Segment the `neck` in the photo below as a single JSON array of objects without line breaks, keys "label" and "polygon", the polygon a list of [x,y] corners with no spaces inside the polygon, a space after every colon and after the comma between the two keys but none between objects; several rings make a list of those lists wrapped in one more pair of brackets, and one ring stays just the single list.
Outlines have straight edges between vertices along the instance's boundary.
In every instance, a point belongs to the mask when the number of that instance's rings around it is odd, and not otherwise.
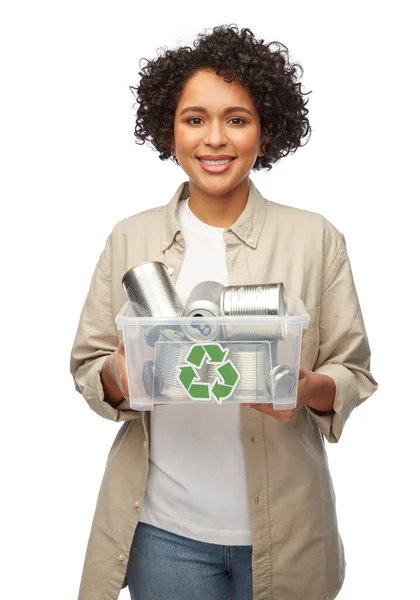
[{"label": "neck", "polygon": [[247,176],[237,187],[225,194],[217,195],[210,194],[204,191],[191,181],[189,182],[190,190],[189,208],[197,218],[209,225],[217,227],[228,227],[236,222],[246,205],[249,192],[249,179]]}]

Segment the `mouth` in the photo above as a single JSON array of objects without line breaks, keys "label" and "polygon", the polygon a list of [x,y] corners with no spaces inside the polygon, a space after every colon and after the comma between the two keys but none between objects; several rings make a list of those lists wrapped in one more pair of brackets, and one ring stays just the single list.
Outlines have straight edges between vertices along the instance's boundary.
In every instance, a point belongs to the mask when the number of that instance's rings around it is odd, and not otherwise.
[{"label": "mouth", "polygon": [[217,160],[208,160],[197,157],[201,165],[205,171],[216,174],[218,173],[222,173],[228,170],[236,158],[237,157],[233,157],[229,159]]}]

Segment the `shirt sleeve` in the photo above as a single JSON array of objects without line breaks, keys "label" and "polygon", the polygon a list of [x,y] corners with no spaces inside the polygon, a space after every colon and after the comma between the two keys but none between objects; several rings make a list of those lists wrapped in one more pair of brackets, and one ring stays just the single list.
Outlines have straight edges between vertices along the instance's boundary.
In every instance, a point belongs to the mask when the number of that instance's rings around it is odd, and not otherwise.
[{"label": "shirt sleeve", "polygon": [[74,380],[75,388],[89,404],[90,408],[103,417],[115,421],[124,421],[142,417],[142,411],[130,410],[129,403],[125,398],[115,409],[104,400],[104,391],[100,377],[102,366],[109,355],[118,348],[119,341],[112,309],[111,288],[111,253],[112,233],[107,238],[105,247],[99,258],[92,277],[88,293],[81,313],[77,330],[70,357],[70,371]]},{"label": "shirt sleeve", "polygon": [[359,405],[372,395],[378,386],[370,371],[370,348],[350,265],[344,236],[340,234],[341,241],[333,263],[326,274],[321,301],[319,331],[320,337],[318,356],[313,370],[317,373],[325,374],[335,380],[336,390],[332,414],[327,413],[323,415],[307,406],[306,407],[318,425],[325,438],[331,443],[337,443],[341,436],[343,428],[353,409]]}]

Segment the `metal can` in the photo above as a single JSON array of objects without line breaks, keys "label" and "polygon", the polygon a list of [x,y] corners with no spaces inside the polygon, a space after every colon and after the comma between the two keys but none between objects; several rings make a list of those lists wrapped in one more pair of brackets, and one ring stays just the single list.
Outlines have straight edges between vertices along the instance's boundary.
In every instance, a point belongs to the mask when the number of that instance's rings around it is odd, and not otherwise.
[{"label": "metal can", "polygon": [[277,365],[273,370],[268,381],[268,389],[272,393],[274,401],[286,397],[294,392],[297,381],[297,377],[295,373],[289,369],[288,365]]},{"label": "metal can", "polygon": [[203,281],[195,286],[191,292],[185,304],[182,314],[183,317],[199,317],[204,321],[196,320],[181,327],[188,339],[201,342],[212,341],[220,337],[221,328],[219,324],[208,322],[207,319],[216,317],[220,315],[220,296],[225,286],[215,281]]},{"label": "metal can", "polygon": [[143,382],[144,388],[146,392],[150,399],[157,398],[161,396],[162,383],[162,379],[158,368],[156,364],[153,360],[148,360],[144,362],[143,371]]},{"label": "metal can", "polygon": [[[287,299],[283,282],[273,284],[234,286],[226,286],[222,292],[220,300],[220,312],[222,316],[247,315],[276,315],[287,318]],[[243,324],[224,324],[223,333],[226,338],[242,340],[249,339],[285,339],[287,334],[286,320],[282,323],[276,324],[266,324],[262,323],[255,326]]]},{"label": "metal can", "polygon": [[[161,377],[161,393],[163,395],[175,398],[183,398],[188,399],[189,397],[185,389],[177,379],[178,371],[177,366],[185,363],[187,355],[191,348],[191,343],[185,340],[184,334],[178,331],[167,329],[162,329],[160,338],[156,345],[156,360],[155,361]],[[205,378],[207,374],[208,366],[206,362],[200,371],[201,377]]]},{"label": "metal can", "polygon": [[179,316],[183,308],[182,302],[170,277],[166,265],[159,261],[153,261],[151,262],[145,262],[128,270],[124,275],[122,279],[122,285],[128,299],[132,305],[137,315],[144,317],[166,317]]},{"label": "metal can", "polygon": [[[228,356],[240,374],[240,378],[232,397],[235,400],[239,400],[252,402],[267,395],[267,383],[271,366],[269,345],[266,343],[255,343],[249,342],[247,343],[227,344],[223,347],[230,349]],[[217,365],[210,365],[207,378],[210,384],[218,376]]]}]

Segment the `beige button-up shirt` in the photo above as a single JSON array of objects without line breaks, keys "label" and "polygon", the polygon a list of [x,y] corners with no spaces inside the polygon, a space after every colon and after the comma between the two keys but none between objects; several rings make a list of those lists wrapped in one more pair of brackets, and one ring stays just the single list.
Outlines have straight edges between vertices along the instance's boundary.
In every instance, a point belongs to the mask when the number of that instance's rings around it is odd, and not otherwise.
[{"label": "beige button-up shirt", "polygon": [[[370,372],[370,350],[343,236],[331,223],[319,214],[279,204],[265,199],[250,180],[248,201],[238,220],[224,231],[229,285],[283,282],[288,296],[302,298],[311,319],[307,330],[303,331],[301,363],[306,368],[330,376],[336,385],[333,415],[320,416],[306,406],[289,422],[284,423],[253,409],[241,410],[243,444],[245,451],[253,552],[253,600],[332,600],[339,592],[345,576],[345,557],[336,519],[335,498],[324,445],[325,441],[338,442],[351,411],[370,396],[379,387]],[[123,333],[116,328],[115,318],[126,299],[121,283],[124,272],[143,261],[162,261],[167,265],[175,284],[183,259],[185,247],[175,213],[178,200],[189,196],[189,183],[184,181],[168,204],[139,213],[117,223],[108,238],[95,268],[72,348],[70,368],[76,387],[94,411],[105,418],[123,423],[110,450],[93,520],[80,586],[79,600],[115,600],[126,585],[127,562],[147,483],[150,434],[150,412],[131,410],[126,399],[116,409],[106,403],[100,377],[101,368],[108,355],[116,349]]]}]

